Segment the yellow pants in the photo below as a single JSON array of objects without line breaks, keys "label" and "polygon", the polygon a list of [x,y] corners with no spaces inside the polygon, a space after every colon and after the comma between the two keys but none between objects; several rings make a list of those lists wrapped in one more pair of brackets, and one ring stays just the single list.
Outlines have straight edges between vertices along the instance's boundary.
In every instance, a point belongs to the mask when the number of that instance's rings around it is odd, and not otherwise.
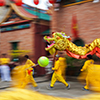
[{"label": "yellow pants", "polygon": [[67,88],[68,84],[61,75],[59,75],[55,73],[54,72],[51,80],[51,85],[50,85],[52,88],[57,80],[61,82],[62,82]]},{"label": "yellow pants", "polygon": [[25,88],[26,84],[27,85],[30,81],[34,87],[37,87],[37,84],[34,79],[32,75],[31,73],[31,75],[27,74],[25,78],[24,78],[22,83],[21,88]]},{"label": "yellow pants", "polygon": [[86,85],[84,87],[85,89],[89,89],[89,84],[90,86],[88,77],[87,75],[86,80]]}]

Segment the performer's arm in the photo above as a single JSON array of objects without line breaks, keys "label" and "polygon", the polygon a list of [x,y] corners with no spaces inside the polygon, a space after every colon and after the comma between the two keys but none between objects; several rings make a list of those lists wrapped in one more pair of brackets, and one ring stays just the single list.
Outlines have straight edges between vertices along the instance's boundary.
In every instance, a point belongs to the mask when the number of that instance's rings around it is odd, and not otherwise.
[{"label": "performer's arm", "polygon": [[28,64],[30,67],[26,68],[26,70],[30,68],[36,67],[38,65],[34,63],[30,60],[27,60],[26,65]]},{"label": "performer's arm", "polygon": [[29,62],[30,66],[35,67],[35,63],[34,63],[30,60]]},{"label": "performer's arm", "polygon": [[88,65],[88,64],[87,60],[81,70],[82,71],[86,70]]},{"label": "performer's arm", "polygon": [[37,66],[38,65],[40,64],[35,64],[31,67],[33,68]]}]

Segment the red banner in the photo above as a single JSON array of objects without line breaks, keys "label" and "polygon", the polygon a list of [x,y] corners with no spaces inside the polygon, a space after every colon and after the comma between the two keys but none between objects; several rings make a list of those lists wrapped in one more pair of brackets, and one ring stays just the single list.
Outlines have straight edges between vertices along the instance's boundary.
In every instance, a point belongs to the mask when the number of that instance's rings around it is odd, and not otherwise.
[{"label": "red banner", "polygon": [[78,27],[77,22],[76,15],[73,15],[72,20],[72,33],[74,37],[74,38],[78,38]]}]

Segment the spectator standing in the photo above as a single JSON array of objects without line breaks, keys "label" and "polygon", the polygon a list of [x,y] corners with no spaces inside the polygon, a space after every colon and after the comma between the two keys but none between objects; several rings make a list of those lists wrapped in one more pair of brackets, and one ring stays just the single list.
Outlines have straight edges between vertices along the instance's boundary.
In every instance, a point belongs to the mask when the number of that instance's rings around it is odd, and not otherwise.
[{"label": "spectator standing", "polygon": [[7,56],[7,54],[2,54],[1,58],[0,59],[0,63],[1,67],[0,65],[1,77],[1,81],[11,81],[10,71],[10,67],[8,65],[10,62],[10,60]]}]

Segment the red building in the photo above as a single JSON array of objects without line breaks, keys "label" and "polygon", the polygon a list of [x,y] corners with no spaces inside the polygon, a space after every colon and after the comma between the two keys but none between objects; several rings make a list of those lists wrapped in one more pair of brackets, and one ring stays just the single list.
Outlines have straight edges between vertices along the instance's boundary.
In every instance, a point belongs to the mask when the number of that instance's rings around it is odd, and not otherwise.
[{"label": "red building", "polygon": [[77,19],[78,31],[79,36],[83,41],[84,39],[85,44],[91,43],[94,39],[99,38],[100,38],[100,34],[99,36],[100,30],[100,19],[99,21],[100,13],[100,2],[96,3],[93,3],[93,0],[59,0],[60,2],[59,1],[60,7],[59,5],[59,10],[53,12],[52,19],[52,30],[53,32],[58,31],[62,31],[66,33],[67,35],[71,36],[72,40],[74,39],[72,32],[72,19],[73,15],[76,15]]}]

